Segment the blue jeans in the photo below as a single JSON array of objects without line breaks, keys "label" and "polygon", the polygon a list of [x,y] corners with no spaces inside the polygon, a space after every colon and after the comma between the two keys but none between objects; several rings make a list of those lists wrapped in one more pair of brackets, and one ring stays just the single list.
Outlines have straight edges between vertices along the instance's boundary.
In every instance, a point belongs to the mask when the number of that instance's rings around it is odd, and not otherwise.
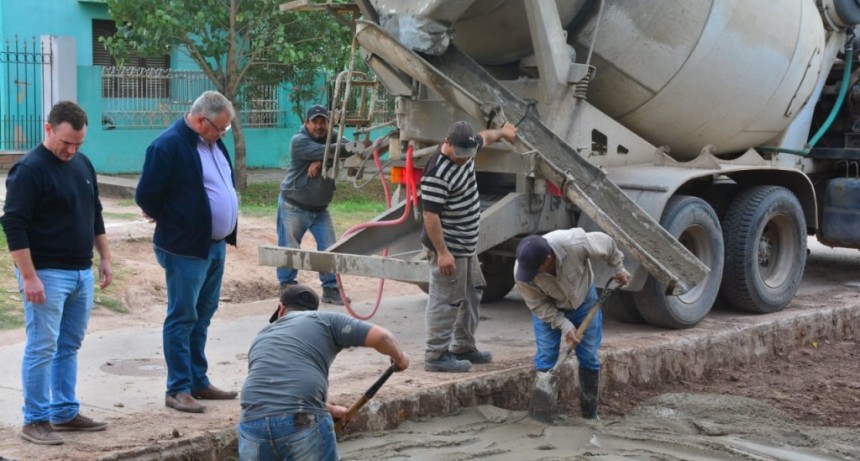
[{"label": "blue jeans", "polygon": [[[25,326],[27,338],[22,361],[22,383],[24,398],[23,414],[25,425],[37,422],[49,421],[56,424],[67,422],[78,414],[80,406],[76,396],[77,358],[86,330],[94,299],[94,280],[92,270],[88,268],[83,270],[44,269],[36,271],[45,289],[46,299],[45,304],[33,304],[22,297],[24,306]],[[16,271],[19,287],[23,295],[23,282],[20,272]]]},{"label": "blue jeans", "polygon": [[167,369],[167,395],[174,395],[178,393],[189,393],[195,390],[206,388],[210,385],[207,375],[208,363],[204,352],[209,326],[218,306],[226,252],[226,243],[223,241],[211,243],[208,257],[203,259],[173,254],[154,246],[155,258],[165,270],[167,291],[167,312],[163,328],[163,348]]},{"label": "blue jeans", "polygon": [[[316,241],[318,250],[325,250],[336,242],[336,236],[332,220],[328,210],[318,211],[304,210],[285,201],[279,196],[276,223],[278,242],[278,246],[293,248],[301,248],[301,241],[305,233],[309,230]],[[298,270],[289,268],[279,267],[275,270],[279,284],[295,282]],[[332,273],[320,273],[319,278],[323,288],[333,288],[337,287],[336,275]]]},{"label": "blue jeans", "polygon": [[[534,360],[535,368],[540,371],[545,371],[553,367],[557,361],[560,353],[561,335],[560,329],[553,329],[549,323],[543,321],[532,313],[532,319],[537,347],[537,351]],[[598,311],[583,335],[582,341],[576,346],[575,351],[579,364],[579,368],[593,370],[600,370],[600,365],[598,355],[598,350],[602,340],[602,312]],[[565,317],[572,322],[574,326],[579,327],[591,308],[596,302],[598,298],[596,289],[592,284],[585,299],[577,309],[565,312]]]},{"label": "blue jeans", "polygon": [[243,422],[238,425],[238,448],[240,461],[338,461],[338,454],[332,418],[329,414],[316,416],[316,421],[304,426],[296,426],[293,415],[262,418],[253,421]]}]

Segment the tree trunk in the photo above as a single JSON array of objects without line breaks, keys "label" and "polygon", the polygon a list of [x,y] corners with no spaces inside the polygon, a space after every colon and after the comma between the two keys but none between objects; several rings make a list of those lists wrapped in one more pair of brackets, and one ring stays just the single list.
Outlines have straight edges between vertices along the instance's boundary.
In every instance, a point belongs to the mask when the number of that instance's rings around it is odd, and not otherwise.
[{"label": "tree trunk", "polygon": [[238,113],[236,117],[232,122],[232,130],[234,142],[235,157],[234,170],[234,174],[235,186],[238,192],[243,192],[246,188],[247,184],[246,151],[246,145],[244,133]]}]

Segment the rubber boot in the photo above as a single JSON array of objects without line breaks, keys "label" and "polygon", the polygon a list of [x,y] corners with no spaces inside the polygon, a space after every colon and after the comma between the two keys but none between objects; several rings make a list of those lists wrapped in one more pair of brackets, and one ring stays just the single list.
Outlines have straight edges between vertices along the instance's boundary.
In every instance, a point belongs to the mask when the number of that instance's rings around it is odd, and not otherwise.
[{"label": "rubber boot", "polygon": [[597,412],[599,393],[599,370],[581,369],[580,367],[579,372],[580,405],[581,404],[582,418],[595,420],[599,419]]}]

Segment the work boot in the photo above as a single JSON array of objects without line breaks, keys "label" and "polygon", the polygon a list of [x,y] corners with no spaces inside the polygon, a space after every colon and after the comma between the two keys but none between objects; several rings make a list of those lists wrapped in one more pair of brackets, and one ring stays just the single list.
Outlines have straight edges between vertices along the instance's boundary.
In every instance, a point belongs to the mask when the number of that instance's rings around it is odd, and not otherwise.
[{"label": "work boot", "polygon": [[26,440],[37,444],[48,445],[58,445],[64,443],[64,438],[57,432],[54,429],[48,421],[42,421],[40,422],[36,422],[23,426],[21,433],[21,437]]},{"label": "work boot", "polygon": [[462,352],[458,353],[452,352],[452,355],[458,360],[463,360],[471,362],[473,364],[486,364],[492,362],[492,356],[491,352],[487,351],[480,351],[476,349],[466,352]]},{"label": "work boot", "polygon": [[424,371],[437,372],[461,373],[470,371],[471,367],[471,363],[467,360],[460,360],[454,357],[454,355],[450,353],[445,353],[435,360],[425,360]]},{"label": "work boot", "polygon": [[86,431],[91,432],[98,431],[102,431],[106,429],[107,423],[96,421],[88,417],[81,415],[79,412],[74,418],[63,423],[55,424],[51,424],[54,430],[59,431]]},{"label": "work boot", "polygon": [[[321,302],[330,304],[339,305],[344,305],[339,288],[335,287],[323,287],[323,295],[321,298]],[[346,301],[350,301],[348,297]]]},{"label": "work boot", "polygon": [[594,370],[579,368],[579,375],[580,403],[581,405],[582,417],[586,419],[599,420],[597,410],[599,395],[599,370]]}]

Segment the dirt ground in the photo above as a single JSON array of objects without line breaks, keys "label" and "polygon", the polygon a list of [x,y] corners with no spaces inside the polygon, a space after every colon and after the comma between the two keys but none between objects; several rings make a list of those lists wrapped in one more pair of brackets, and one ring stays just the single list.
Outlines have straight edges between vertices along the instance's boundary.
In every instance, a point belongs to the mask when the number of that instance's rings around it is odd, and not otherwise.
[{"label": "dirt ground", "polygon": [[[600,412],[604,419],[613,420],[631,414],[636,407],[651,398],[670,393],[720,394],[747,397],[773,406],[803,424],[815,427],[860,428],[860,345],[856,337],[826,341],[798,350],[786,351],[769,360],[739,369],[721,370],[703,379],[665,384],[657,388],[638,388],[606,389],[602,397]],[[127,311],[123,313],[103,308],[94,309],[88,334],[135,325],[157,326],[163,321],[165,298],[163,271],[154,259],[150,239],[153,226],[138,217],[138,211],[130,202],[107,198],[104,206],[114,217],[108,219],[108,231],[117,281],[101,295],[120,300]],[[239,247],[229,247],[221,301],[226,305],[276,298],[277,288],[273,268],[258,265],[258,245],[276,243],[274,224],[267,218],[242,216],[240,220]],[[376,296],[377,280],[358,277],[345,277],[348,294],[354,301],[369,300]],[[171,437],[160,424],[163,413],[154,412],[149,416],[143,415],[134,431],[145,432],[149,440],[161,440]],[[386,297],[421,294],[415,286],[387,281]],[[816,303],[827,302],[826,296],[846,296],[846,292],[821,294],[814,292],[797,297],[800,302]],[[23,331],[0,332],[0,346],[23,341]],[[300,272],[300,281],[314,287],[320,287],[314,273]],[[250,313],[228,308],[219,310],[218,316],[242,316]],[[569,404],[563,410],[569,414],[578,414],[578,409]],[[859,285],[848,288],[848,296],[857,295]],[[193,420],[189,417],[187,431],[195,431]],[[302,246],[313,248],[313,243],[308,237]],[[828,271],[833,267],[818,267],[810,270]],[[856,260],[851,266],[855,271],[860,265]]]},{"label": "dirt ground", "polygon": [[[812,426],[847,427],[860,428],[860,344],[855,340],[826,341],[814,347],[808,347],[783,353],[769,360],[739,369],[719,370],[707,379],[663,384],[656,388],[640,388],[629,386],[622,389],[609,389],[604,392],[601,411],[604,415],[614,417],[626,415],[637,405],[649,398],[666,393],[695,393],[731,395],[751,398],[768,403],[799,421]],[[576,413],[569,406],[567,413]]]},{"label": "dirt ground", "polygon": [[[119,328],[124,326],[162,323],[166,296],[163,270],[154,258],[151,241],[151,236],[154,226],[139,218],[129,218],[139,214],[139,209],[126,201],[107,198],[102,200],[105,209],[115,216],[124,217],[119,219],[106,218],[109,238],[115,274],[115,283],[105,291],[104,295],[120,300],[128,313],[119,313],[106,309],[95,309],[90,324],[90,331]],[[238,246],[228,245],[225,271],[221,294],[221,304],[241,304],[264,299],[272,299],[278,297],[278,287],[273,267],[261,266],[258,261],[258,246],[263,245],[277,245],[274,219],[242,215],[239,220]],[[343,281],[348,296],[355,300],[366,300],[376,297],[378,282],[374,279],[344,276]],[[409,284],[385,281],[385,296],[420,293],[419,289]],[[315,288],[320,288],[316,273],[301,271],[298,277],[299,281]],[[244,315],[232,309],[219,309],[218,316]],[[308,234],[302,246],[308,249],[315,249],[315,242]]]}]

